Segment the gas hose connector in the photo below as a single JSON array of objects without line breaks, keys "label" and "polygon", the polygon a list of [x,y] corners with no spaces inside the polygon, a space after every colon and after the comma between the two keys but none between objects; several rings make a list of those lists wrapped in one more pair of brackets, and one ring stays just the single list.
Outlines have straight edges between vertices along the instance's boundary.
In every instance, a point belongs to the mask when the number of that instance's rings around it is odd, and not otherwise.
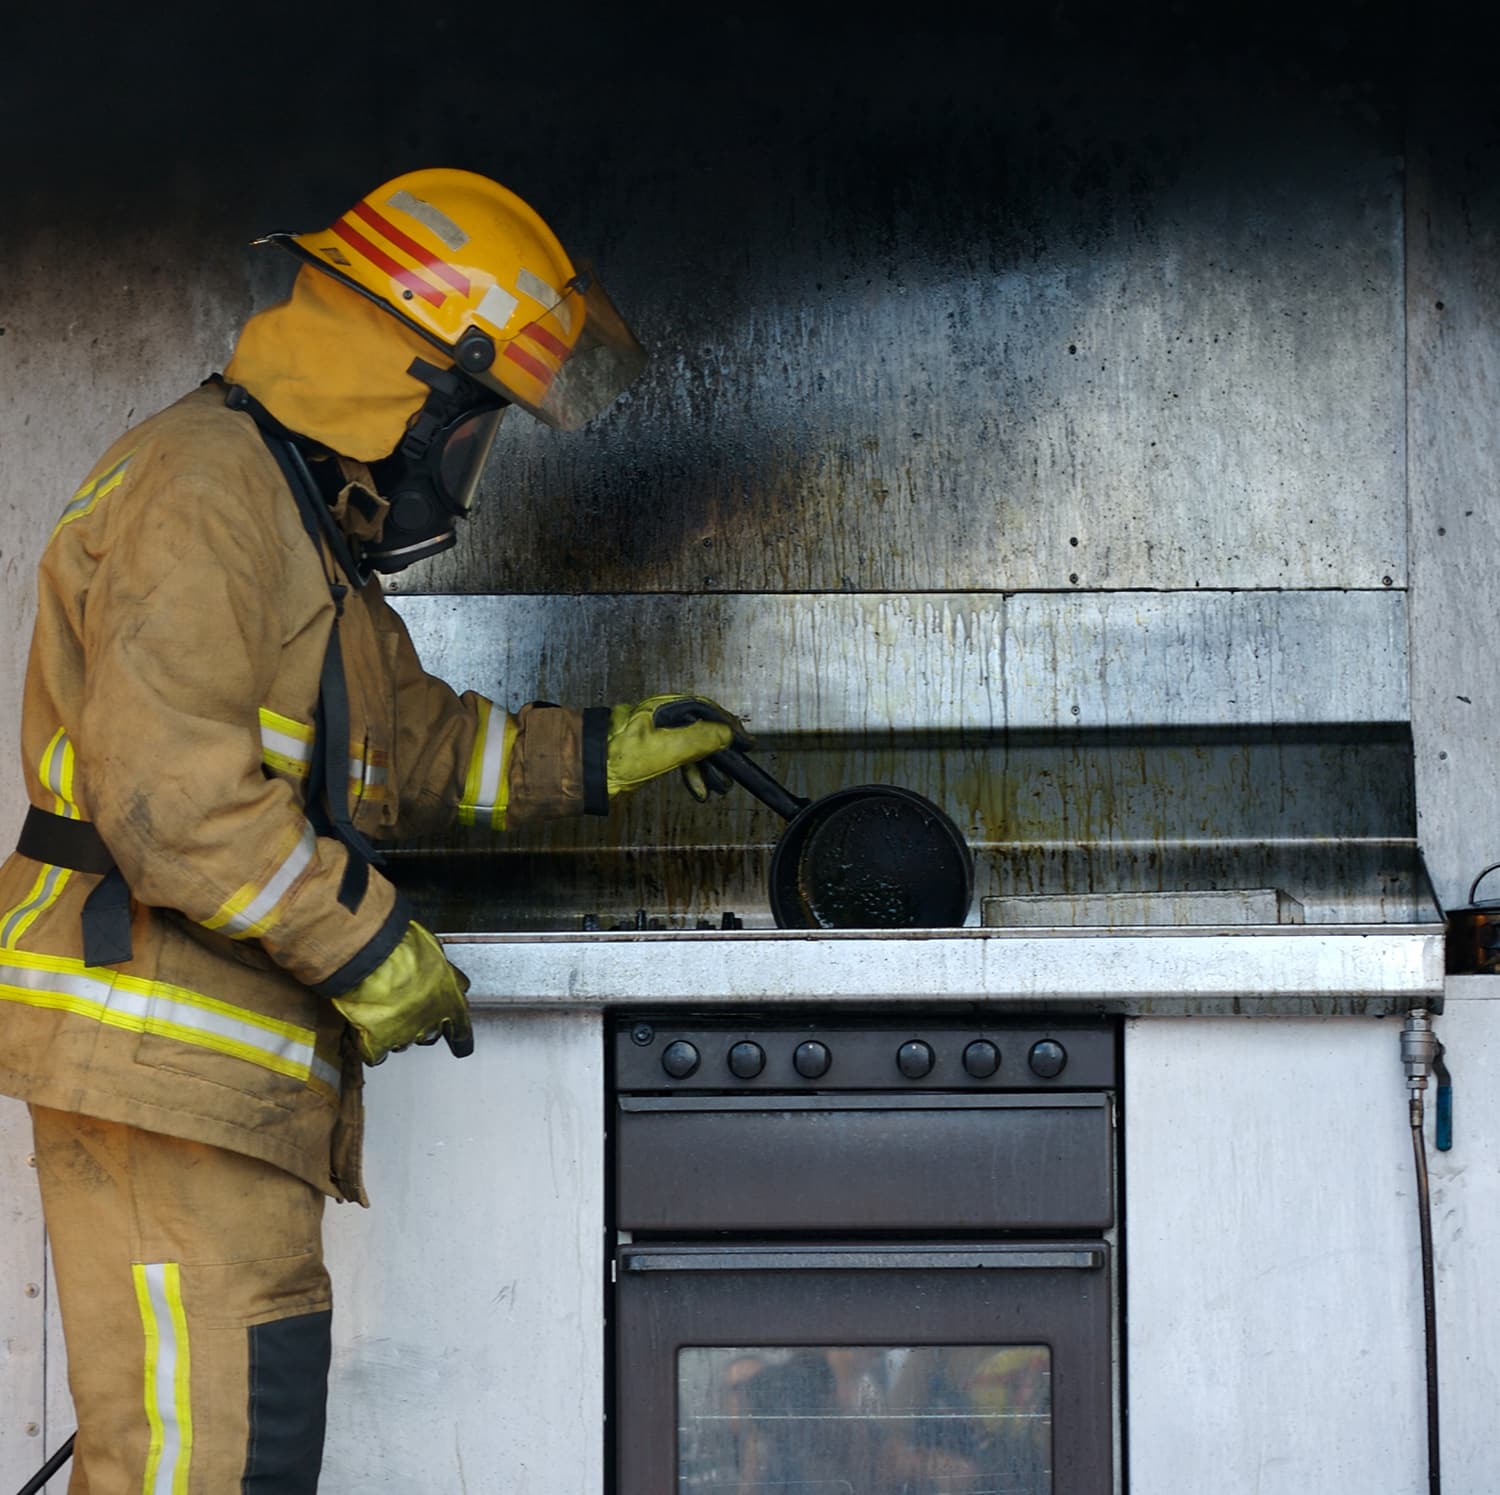
[{"label": "gas hose connector", "polygon": [[1425,1009],[1413,1009],[1407,1016],[1401,1032],[1401,1056],[1406,1075],[1406,1085],[1414,1100],[1427,1086],[1428,1075],[1437,1056],[1438,1042]]}]

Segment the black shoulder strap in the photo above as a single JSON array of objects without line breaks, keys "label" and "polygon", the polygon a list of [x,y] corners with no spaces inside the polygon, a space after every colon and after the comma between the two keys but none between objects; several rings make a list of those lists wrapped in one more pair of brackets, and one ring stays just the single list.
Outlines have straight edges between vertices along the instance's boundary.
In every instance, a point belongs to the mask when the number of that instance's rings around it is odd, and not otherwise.
[{"label": "black shoulder strap", "polygon": [[[339,627],[350,586],[330,576],[329,589],[334,605],[334,619],[323,663],[314,726],[315,738],[306,795],[308,815],[318,833],[337,837],[345,846],[348,853],[338,901],[352,911],[358,908],[367,889],[369,865],[382,861],[367,838],[354,826],[348,800],[350,725]],[[296,502],[302,524],[321,558],[325,541],[337,567],[356,587],[368,580],[322,498],[295,436],[279,424],[241,386],[228,386],[225,404],[250,415],[270,454],[275,459]]]}]

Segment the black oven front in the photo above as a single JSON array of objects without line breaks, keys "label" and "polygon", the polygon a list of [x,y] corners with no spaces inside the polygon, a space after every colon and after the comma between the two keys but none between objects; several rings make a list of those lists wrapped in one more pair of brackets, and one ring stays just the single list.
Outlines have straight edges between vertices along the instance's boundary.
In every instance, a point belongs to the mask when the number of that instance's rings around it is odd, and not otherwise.
[{"label": "black oven front", "polygon": [[1116,1035],[1110,1024],[714,1018],[635,1016],[614,1022],[611,1037],[613,1488],[618,1495],[1103,1495],[1115,1489],[1115,1168]]}]

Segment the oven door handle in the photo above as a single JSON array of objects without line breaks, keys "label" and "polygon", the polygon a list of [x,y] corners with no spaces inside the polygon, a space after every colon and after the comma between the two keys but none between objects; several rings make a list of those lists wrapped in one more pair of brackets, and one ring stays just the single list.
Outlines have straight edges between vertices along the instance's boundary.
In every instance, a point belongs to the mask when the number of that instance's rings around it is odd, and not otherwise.
[{"label": "oven door handle", "polygon": [[917,1110],[961,1111],[970,1110],[1100,1109],[1110,1105],[1110,1096],[1103,1092],[1036,1091],[970,1094],[946,1092],[903,1094],[866,1092],[844,1095],[764,1093],[713,1095],[618,1096],[618,1110],[624,1114],[759,1113],[875,1111],[884,1113]]},{"label": "oven door handle", "polygon": [[1038,1270],[1102,1270],[1106,1264],[1106,1249],[1101,1245],[1057,1246],[1018,1245],[1014,1247],[954,1247],[871,1249],[774,1247],[720,1248],[682,1248],[626,1247],[620,1251],[620,1263],[625,1272],[704,1271],[757,1271],[937,1269]]}]

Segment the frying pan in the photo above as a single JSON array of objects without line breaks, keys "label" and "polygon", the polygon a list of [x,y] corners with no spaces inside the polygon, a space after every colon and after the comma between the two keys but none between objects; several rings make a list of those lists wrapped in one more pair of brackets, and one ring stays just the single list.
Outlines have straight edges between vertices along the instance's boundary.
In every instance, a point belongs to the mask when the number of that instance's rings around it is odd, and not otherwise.
[{"label": "frying pan", "polygon": [[959,927],[966,921],[973,894],[973,859],[961,831],[937,805],[910,790],[894,786],[868,785],[839,790],[814,800],[794,795],[742,751],[727,748],[707,760],[789,822],[777,842],[769,872],[769,900],[777,927],[846,929]]}]

